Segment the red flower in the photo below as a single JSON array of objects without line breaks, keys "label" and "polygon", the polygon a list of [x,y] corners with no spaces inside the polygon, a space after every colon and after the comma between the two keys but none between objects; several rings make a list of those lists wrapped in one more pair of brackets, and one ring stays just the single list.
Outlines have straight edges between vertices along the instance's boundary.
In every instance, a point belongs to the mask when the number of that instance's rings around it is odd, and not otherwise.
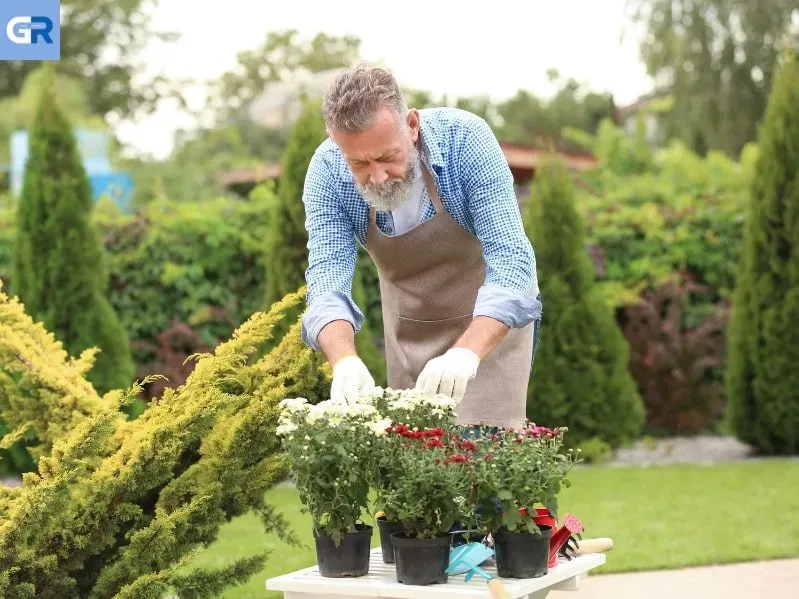
[{"label": "red flower", "polygon": [[475,443],[471,440],[467,440],[463,441],[459,444],[462,449],[467,450],[474,452],[476,452],[478,449]]},{"label": "red flower", "polygon": [[466,463],[468,458],[464,455],[460,454],[456,454],[454,455],[453,455],[449,458],[451,462],[456,463]]},{"label": "red flower", "polygon": [[439,439],[435,438],[431,438],[431,439],[427,441],[426,447],[429,448],[436,448],[438,447],[443,449],[444,445]]}]

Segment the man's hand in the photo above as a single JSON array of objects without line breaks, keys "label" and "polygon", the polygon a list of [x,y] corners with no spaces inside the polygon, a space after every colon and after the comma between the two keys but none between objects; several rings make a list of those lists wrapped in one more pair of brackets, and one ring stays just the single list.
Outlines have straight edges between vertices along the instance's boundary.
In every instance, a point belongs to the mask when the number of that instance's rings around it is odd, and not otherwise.
[{"label": "man's hand", "polygon": [[461,347],[453,347],[444,354],[428,361],[417,380],[416,388],[430,394],[442,393],[455,399],[457,405],[464,397],[468,381],[475,377],[480,361],[478,355],[468,349]]},{"label": "man's hand", "polygon": [[368,369],[361,359],[356,355],[349,355],[340,359],[333,367],[333,379],[331,387],[331,400],[335,403],[356,404],[359,395],[365,390],[375,387],[375,382]]}]

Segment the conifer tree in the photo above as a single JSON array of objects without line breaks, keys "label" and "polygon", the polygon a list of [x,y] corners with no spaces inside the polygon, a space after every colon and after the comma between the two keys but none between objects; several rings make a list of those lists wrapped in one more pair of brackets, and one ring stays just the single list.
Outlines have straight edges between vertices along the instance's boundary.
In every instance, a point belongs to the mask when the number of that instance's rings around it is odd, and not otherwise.
[{"label": "conifer tree", "polygon": [[758,141],[759,153],[753,178],[743,237],[743,243],[728,333],[728,355],[726,378],[729,418],[736,435],[764,454],[794,454],[799,453],[799,302],[799,66],[793,52],[788,52],[778,67]]},{"label": "conifer tree", "polygon": [[542,426],[568,426],[570,440],[575,444],[597,438],[614,447],[637,436],[643,424],[643,404],[635,384],[627,368],[629,349],[610,307],[606,305],[594,283],[590,261],[585,249],[584,224],[575,206],[574,193],[567,169],[559,157],[550,157],[537,168],[533,187],[524,212],[525,229],[535,248],[540,288],[544,308],[539,340],[528,395],[528,416]]},{"label": "conifer tree", "polygon": [[53,75],[50,71],[45,79],[34,122],[29,134],[29,153],[17,215],[17,228],[13,258],[13,292],[20,298],[28,313],[61,341],[72,356],[77,356],[89,348],[99,349],[95,364],[88,377],[100,392],[130,385],[135,372],[127,335],[106,297],[107,281],[102,244],[90,220],[93,207],[92,191],[70,126],[58,105],[53,83]]},{"label": "conifer tree", "polygon": [[[303,289],[276,302],[268,313],[256,313],[211,353],[198,356],[195,368],[183,386],[167,389],[137,420],[126,420],[120,410],[142,387],[137,383],[128,390],[111,392],[54,445],[51,454],[40,457],[38,472],[25,474],[23,488],[0,494],[0,597],[35,597],[69,599],[138,599],[174,593],[183,599],[219,596],[225,588],[246,581],[264,566],[267,552],[257,552],[215,569],[192,567],[193,552],[214,541],[220,526],[234,517],[254,510],[267,528],[292,543],[297,541],[280,514],[265,502],[265,492],[286,475],[276,431],[280,399],[297,394],[319,376],[330,376],[329,365],[318,367],[315,353],[299,342],[299,321],[293,324],[287,337],[270,353],[258,359],[258,352],[285,314],[302,303]],[[62,386],[81,381],[50,356],[27,347],[23,358]],[[22,330],[15,338],[26,339],[30,331]]]}]

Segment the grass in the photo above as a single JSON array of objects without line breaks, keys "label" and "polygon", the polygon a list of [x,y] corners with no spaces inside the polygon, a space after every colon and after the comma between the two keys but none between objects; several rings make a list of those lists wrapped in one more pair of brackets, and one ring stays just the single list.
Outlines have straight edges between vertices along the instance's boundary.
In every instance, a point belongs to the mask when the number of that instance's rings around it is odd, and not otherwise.
[{"label": "grass", "polygon": [[[573,486],[562,493],[561,513],[575,513],[587,527],[584,537],[612,537],[616,546],[608,555],[608,563],[595,573],[659,569],[795,556],[799,554],[799,460],[774,459],[712,466],[678,466],[643,468],[586,467],[578,469],[572,477]],[[198,566],[221,567],[234,559],[272,548],[273,552],[265,569],[246,583],[223,594],[223,599],[279,598],[282,594],[265,591],[266,578],[312,565],[315,559],[308,516],[301,513],[296,493],[290,486],[282,485],[268,492],[268,500],[284,513],[293,528],[308,546],[304,551],[288,547],[272,535],[265,535],[256,516],[243,516],[223,527],[218,541],[201,554]],[[376,529],[372,545],[379,545]]]}]

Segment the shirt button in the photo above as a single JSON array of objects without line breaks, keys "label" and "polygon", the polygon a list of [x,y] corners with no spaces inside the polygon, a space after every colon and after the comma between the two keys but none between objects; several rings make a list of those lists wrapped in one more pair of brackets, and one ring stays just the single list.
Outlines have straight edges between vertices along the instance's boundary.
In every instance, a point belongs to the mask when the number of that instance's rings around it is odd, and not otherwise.
[{"label": "shirt button", "polygon": [[392,234],[393,232],[393,228],[390,226],[388,226],[387,229],[387,233]]}]

